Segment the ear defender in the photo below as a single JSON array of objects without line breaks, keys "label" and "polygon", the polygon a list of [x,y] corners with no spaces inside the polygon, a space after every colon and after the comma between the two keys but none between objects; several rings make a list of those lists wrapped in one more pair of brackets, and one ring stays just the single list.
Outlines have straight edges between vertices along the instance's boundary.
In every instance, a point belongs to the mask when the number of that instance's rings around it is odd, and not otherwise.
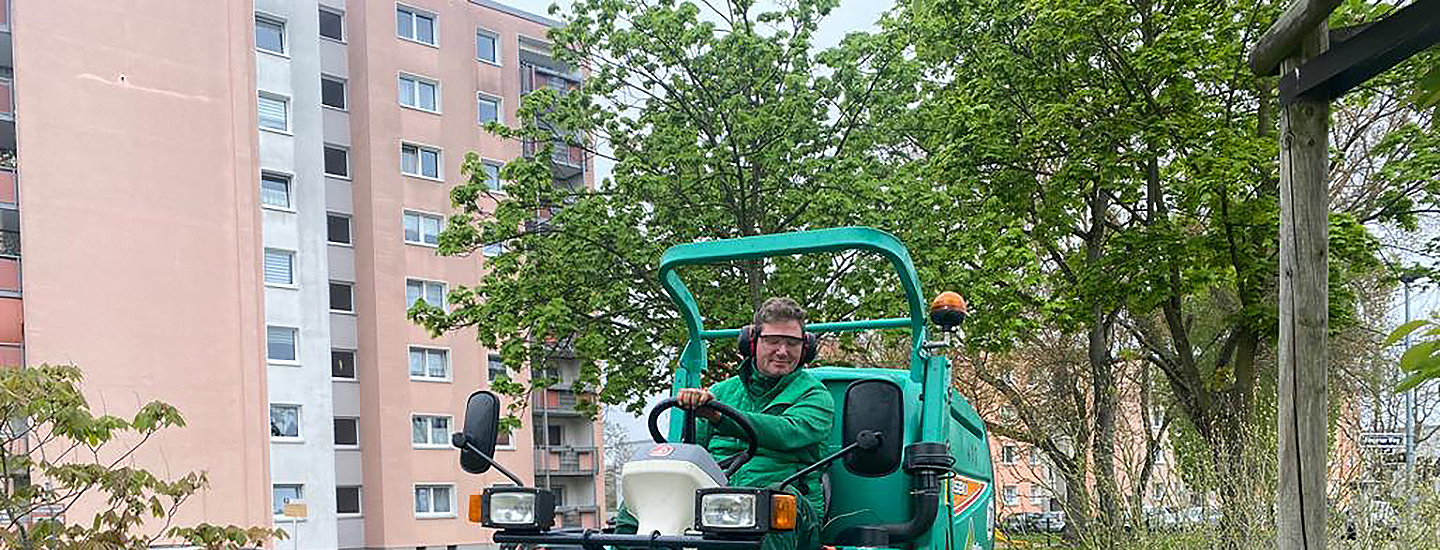
[{"label": "ear defender", "polygon": [[[758,344],[759,329],[752,325],[746,325],[740,329],[737,344],[737,350],[742,358],[753,358],[755,354]],[[804,332],[801,356],[796,368],[803,367],[815,359],[818,354],[818,338],[814,333]]]}]

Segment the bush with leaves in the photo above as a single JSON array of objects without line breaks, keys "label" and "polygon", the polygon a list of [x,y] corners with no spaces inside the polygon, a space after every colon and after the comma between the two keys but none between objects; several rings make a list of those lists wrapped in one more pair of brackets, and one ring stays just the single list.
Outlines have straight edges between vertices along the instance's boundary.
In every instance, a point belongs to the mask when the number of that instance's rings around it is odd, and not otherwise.
[{"label": "bush with leaves", "polygon": [[[81,390],[82,372],[73,365],[43,365],[31,368],[0,367],[0,445],[0,472],[5,473],[0,489],[0,547],[26,550],[97,549],[144,549],[164,540],[182,542],[208,549],[232,549],[261,546],[273,537],[284,538],[284,532],[261,527],[218,526],[203,524],[192,527],[170,527],[169,519],[188,499],[208,485],[204,472],[192,472],[174,480],[165,480],[131,463],[130,457],[162,429],[186,425],[176,408],[158,401],[149,402],[129,419],[109,415],[93,416]],[[80,500],[103,503],[88,521],[70,516]]]}]

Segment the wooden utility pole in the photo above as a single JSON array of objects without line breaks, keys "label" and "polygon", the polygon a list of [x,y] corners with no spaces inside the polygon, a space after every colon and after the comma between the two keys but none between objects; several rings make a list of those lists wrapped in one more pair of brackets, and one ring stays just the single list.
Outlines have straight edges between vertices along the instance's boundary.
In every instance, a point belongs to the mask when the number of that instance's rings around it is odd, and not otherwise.
[{"label": "wooden utility pole", "polygon": [[[1320,550],[1325,548],[1327,427],[1328,225],[1328,98],[1298,100],[1284,107],[1280,119],[1281,210],[1279,388],[1279,481],[1277,495],[1278,547],[1283,550]],[[1301,63],[1328,48],[1327,26],[1323,21],[1301,41],[1300,50],[1282,62],[1282,72],[1296,71]]]},{"label": "wooden utility pole", "polygon": [[[1305,98],[1283,106],[1280,119],[1281,212],[1280,243],[1279,411],[1277,416],[1279,471],[1277,496],[1277,547],[1282,550],[1321,550],[1325,549],[1327,428],[1328,224],[1328,132],[1329,98]],[[1267,65],[1281,58],[1281,74],[1298,73],[1300,65],[1328,49],[1328,31],[1325,19],[1339,2],[1334,0],[1299,0],[1273,25],[1251,54],[1252,69],[1269,73]]]},{"label": "wooden utility pole", "polygon": [[1342,0],[1296,0],[1257,42],[1248,60],[1256,75],[1280,74],[1281,204],[1280,312],[1278,444],[1279,482],[1276,497],[1279,550],[1321,550],[1325,549],[1327,428],[1328,232],[1328,128],[1329,102],[1376,75],[1440,41],[1440,0],[1415,0],[1375,23],[1344,31],[1345,40],[1334,45],[1326,21]]}]

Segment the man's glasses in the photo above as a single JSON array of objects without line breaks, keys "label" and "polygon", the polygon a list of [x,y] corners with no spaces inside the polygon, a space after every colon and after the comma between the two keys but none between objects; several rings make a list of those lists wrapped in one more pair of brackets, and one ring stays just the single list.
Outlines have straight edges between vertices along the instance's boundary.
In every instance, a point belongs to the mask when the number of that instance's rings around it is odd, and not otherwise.
[{"label": "man's glasses", "polygon": [[803,343],[803,339],[796,337],[785,335],[761,335],[760,340],[768,346],[785,346],[793,348],[801,347]]}]

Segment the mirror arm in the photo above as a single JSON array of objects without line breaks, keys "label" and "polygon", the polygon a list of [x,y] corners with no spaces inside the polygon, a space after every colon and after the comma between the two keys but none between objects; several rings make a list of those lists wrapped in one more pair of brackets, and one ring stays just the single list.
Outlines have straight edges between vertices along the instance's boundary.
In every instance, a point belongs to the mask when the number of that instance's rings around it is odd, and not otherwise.
[{"label": "mirror arm", "polygon": [[879,447],[884,433],[866,430],[858,433],[855,441],[836,452],[799,471],[785,479],[776,486],[780,490],[811,473],[832,463],[836,460],[857,449],[871,450]]},{"label": "mirror arm", "polygon": [[457,432],[452,434],[452,445],[457,448],[468,450],[483,458],[499,471],[511,480],[516,486],[523,487],[527,485],[517,476],[504,467],[490,456],[484,453],[479,449],[463,433]]}]

